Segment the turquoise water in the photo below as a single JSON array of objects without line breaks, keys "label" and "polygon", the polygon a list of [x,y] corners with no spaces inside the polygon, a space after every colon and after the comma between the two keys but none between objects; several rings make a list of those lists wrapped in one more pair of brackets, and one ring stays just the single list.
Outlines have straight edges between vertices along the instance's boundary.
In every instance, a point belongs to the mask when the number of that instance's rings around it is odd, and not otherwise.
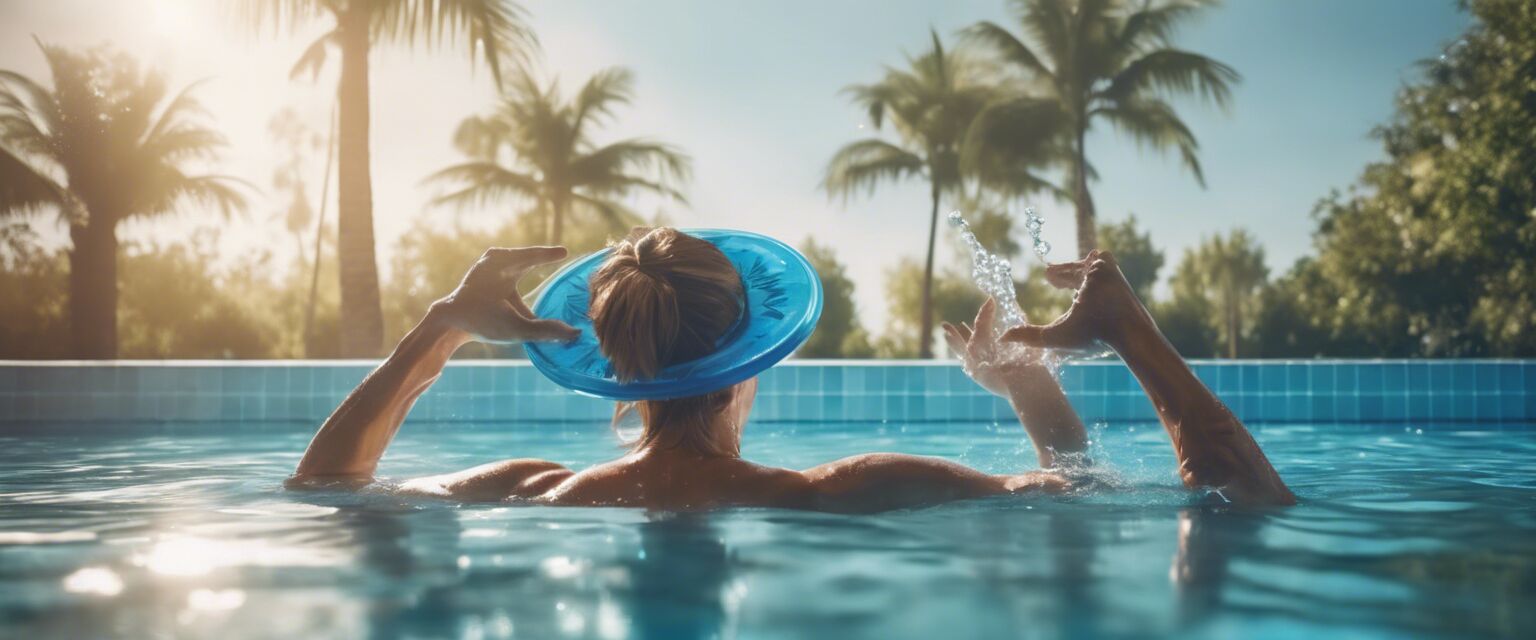
[{"label": "turquoise water", "polygon": [[[288,637],[897,638],[1152,636],[1207,637],[1512,637],[1536,628],[1536,435],[1529,427],[1467,428],[1427,423],[1404,429],[1346,425],[1267,426],[1256,434],[1303,502],[1290,510],[1243,511],[1199,506],[1177,486],[1167,439],[1155,424],[1115,424],[1096,430],[1096,455],[1120,481],[1120,489],[1066,498],[999,498],[867,517],[749,509],[685,515],[622,510],[466,505],[374,495],[286,492],[279,486],[310,436],[310,426],[259,424],[138,428],[83,425],[0,435],[0,638]],[[995,472],[1032,468],[1033,458],[1016,425],[779,424],[749,428],[744,452],[758,461],[798,467],[873,449],[944,455]],[[603,426],[538,429],[513,425],[472,428],[409,423],[381,467],[393,478],[459,468],[504,457],[542,456],[579,467],[613,455],[616,444]]]}]

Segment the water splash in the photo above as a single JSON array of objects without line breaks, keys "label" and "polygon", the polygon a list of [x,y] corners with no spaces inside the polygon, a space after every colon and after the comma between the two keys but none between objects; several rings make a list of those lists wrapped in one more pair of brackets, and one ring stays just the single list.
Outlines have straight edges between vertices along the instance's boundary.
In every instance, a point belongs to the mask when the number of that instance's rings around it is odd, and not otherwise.
[{"label": "water splash", "polygon": [[1042,234],[1044,221],[1042,217],[1036,214],[1033,208],[1026,208],[1024,212],[1026,218],[1025,227],[1031,238],[1033,251],[1039,261],[1043,264],[1048,264],[1046,257],[1052,246],[1042,238]]},{"label": "water splash", "polygon": [[[949,213],[946,220],[956,229],[971,255],[973,267],[972,274],[973,281],[982,292],[996,300],[997,316],[993,324],[994,340],[1008,330],[1026,324],[1026,316],[1018,304],[1011,262],[1006,258],[988,251],[978,240],[961,213],[957,210]],[[1035,350],[1015,341],[998,344],[997,358],[1005,360],[1017,358],[1041,360],[1054,375],[1059,374],[1060,357],[1052,350]],[[1031,237],[1034,254],[1043,262],[1051,246],[1040,237],[1044,221],[1031,209],[1025,209],[1026,227]],[[968,375],[972,374],[971,363],[962,362]]]},{"label": "water splash", "polygon": [[[999,335],[1004,331],[1025,324],[1025,317],[1017,302],[1011,263],[1005,258],[992,253],[982,246],[959,210],[949,212],[947,219],[950,225],[956,229],[971,255],[973,265],[972,276],[980,291],[997,300],[999,320],[995,325]],[[1042,256],[1041,244],[1047,252],[1050,246],[1038,238],[1040,224],[1032,209],[1025,213],[1032,220],[1025,225],[1033,224],[1031,233],[1036,242],[1035,251]]]}]

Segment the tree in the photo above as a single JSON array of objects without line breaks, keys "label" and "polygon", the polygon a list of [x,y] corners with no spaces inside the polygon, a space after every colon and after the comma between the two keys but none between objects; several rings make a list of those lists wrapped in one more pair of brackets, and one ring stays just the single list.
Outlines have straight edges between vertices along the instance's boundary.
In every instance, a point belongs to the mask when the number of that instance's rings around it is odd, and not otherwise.
[{"label": "tree", "polygon": [[493,79],[499,82],[504,58],[520,59],[535,43],[533,33],[525,26],[521,9],[506,0],[237,0],[245,24],[257,30],[267,27],[296,31],[314,19],[328,16],[333,27],[306,48],[293,70],[293,75],[317,74],[333,45],[340,51],[340,72],[337,91],[339,111],[338,197],[338,254],[340,265],[342,348],[347,358],[376,356],[382,345],[383,329],[372,215],[369,73],[371,48],[376,44],[422,45],[430,47],[461,42],[468,43],[472,58],[483,57]]},{"label": "tree", "polygon": [[591,77],[569,101],[561,97],[557,79],[542,88],[527,71],[514,74],[496,112],[464,119],[455,133],[454,145],[471,160],[448,167],[428,177],[428,181],[458,187],[435,201],[465,207],[480,206],[510,198],[531,201],[546,224],[545,241],[551,244],[563,243],[566,218],[574,212],[593,216],[619,232],[643,219],[617,199],[638,192],[649,192],[686,202],[676,186],[691,177],[691,160],[674,146],[642,139],[627,139],[598,147],[591,139],[592,130],[611,118],[616,107],[630,102],[633,96],[633,74],[623,68],[610,68]]},{"label": "tree", "polygon": [[877,131],[888,121],[897,134],[898,144],[876,136],[850,143],[838,150],[828,164],[822,186],[830,196],[846,199],[859,192],[871,192],[883,182],[919,179],[928,181],[931,207],[926,259],[920,278],[919,320],[913,327],[919,357],[932,358],[934,256],[941,197],[960,192],[964,186],[961,161],[969,129],[978,114],[996,95],[975,60],[945,49],[936,32],[931,34],[932,50],[918,57],[909,56],[907,69],[887,68],[884,79],[874,84],[850,86],[845,90],[864,111]]},{"label": "tree", "polygon": [[993,22],[982,22],[965,31],[968,37],[989,46],[1021,79],[1020,98],[1000,103],[981,118],[981,136],[1002,147],[1021,146],[1015,156],[1032,159],[1045,129],[1053,133],[1065,168],[1066,189],[1075,205],[1079,256],[1096,248],[1096,214],[1088,183],[1095,175],[1086,150],[1087,135],[1096,121],[1106,121],[1144,146],[1175,150],[1198,182],[1204,185],[1196,138],[1166,99],[1194,93],[1222,107],[1228,103],[1231,85],[1240,79],[1235,69],[1205,56],[1173,47],[1175,29],[1214,0],[1177,0],[1132,2],[1128,0],[1012,0],[1014,14],[1026,36],[1020,37]]},{"label": "tree", "polygon": [[1153,300],[1153,289],[1158,279],[1158,274],[1165,262],[1164,254],[1152,244],[1150,233],[1139,231],[1136,218],[1133,214],[1121,223],[1099,223],[1098,235],[1100,246],[1113,253],[1125,277],[1140,299],[1149,302]]},{"label": "tree", "polygon": [[[163,74],[141,70],[133,58],[104,49],[76,52],[38,42],[52,74],[53,88],[13,71],[0,71],[0,142],[13,151],[34,179],[18,188],[4,188],[0,213],[15,214],[53,207],[70,232],[68,313],[73,357],[96,359],[117,357],[118,244],[116,226],[126,219],[172,213],[187,204],[211,205],[227,215],[247,204],[235,186],[240,182],[227,176],[187,174],[188,165],[214,160],[225,141],[220,134],[202,124],[203,108],[192,94],[193,84],[171,96]],[[13,161],[7,172],[20,171]]]},{"label": "tree", "polygon": [[[912,258],[903,258],[886,273],[886,296],[889,303],[889,323],[885,332],[875,343],[876,355],[882,358],[904,358],[921,357],[916,332],[912,330],[920,321],[920,298],[924,291],[920,277],[922,267]],[[984,299],[983,295],[967,275],[954,270],[946,270],[936,274],[928,291],[932,294],[932,309],[937,320],[955,323],[971,322]]]},{"label": "tree", "polygon": [[[1244,230],[1238,229],[1225,236],[1217,235],[1207,239],[1199,246],[1186,251],[1170,282],[1175,302],[1201,300],[1209,303],[1205,308],[1212,311],[1213,327],[1225,345],[1227,358],[1238,358],[1240,344],[1250,337],[1259,311],[1259,302],[1268,274],[1262,247]],[[1180,305],[1186,309],[1192,305]]]},{"label": "tree", "polygon": [[285,228],[293,238],[296,254],[302,266],[307,262],[304,237],[314,222],[314,210],[309,201],[308,182],[305,177],[308,167],[305,160],[325,148],[325,141],[323,136],[309,128],[293,108],[284,108],[268,121],[268,130],[274,140],[280,143],[283,151],[283,161],[273,170],[271,182],[275,190],[286,193],[287,202],[282,211],[276,212],[274,218],[281,220]]},{"label": "tree", "polygon": [[[296,333],[297,324],[281,322],[274,314],[293,314],[298,306],[277,304],[277,294],[267,281],[239,277],[254,272],[237,268],[221,274],[214,267],[212,230],[200,229],[191,242],[162,245],[127,245],[123,257],[123,324],[122,349],[125,357],[161,359],[174,358],[266,358],[275,356],[281,331]],[[242,257],[255,262],[261,273],[272,273],[268,253]]]},{"label": "tree", "polygon": [[1326,333],[1333,345],[1367,350],[1378,356],[1525,357],[1536,355],[1536,214],[1536,98],[1531,83],[1536,74],[1536,4],[1503,0],[1471,0],[1463,4],[1475,18],[1467,32],[1442,54],[1422,63],[1423,78],[1401,89],[1392,121],[1373,132],[1384,146],[1386,160],[1368,165],[1349,192],[1329,195],[1317,207],[1316,258],[1297,265],[1291,274],[1319,292],[1299,301],[1314,329]]},{"label": "tree", "polygon": [[[40,246],[37,232],[25,223],[0,223],[0,292],[0,319],[0,359],[58,359],[70,356],[66,298],[67,264],[62,252],[46,250]],[[14,183],[0,182],[7,186]]]},{"label": "tree", "polygon": [[868,343],[868,336],[860,324],[854,299],[855,283],[847,276],[845,265],[838,261],[830,246],[818,244],[809,236],[800,248],[817,272],[824,288],[824,305],[822,315],[813,334],[797,352],[798,356],[808,358],[871,357],[874,351]]}]

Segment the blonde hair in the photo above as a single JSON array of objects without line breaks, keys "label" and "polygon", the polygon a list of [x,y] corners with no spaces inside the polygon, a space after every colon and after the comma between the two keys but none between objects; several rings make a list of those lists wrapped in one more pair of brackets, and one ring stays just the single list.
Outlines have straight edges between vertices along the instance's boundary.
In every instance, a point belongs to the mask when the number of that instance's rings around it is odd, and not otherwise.
[{"label": "blonde hair", "polygon": [[[720,338],[733,326],[741,312],[744,291],[738,271],[714,244],[667,227],[651,229],[635,228],[629,237],[615,245],[611,255],[592,276],[590,314],[601,352],[609,360],[617,377],[623,382],[651,378],[668,366],[711,354]],[[712,430],[713,419],[728,408],[734,394],[730,389],[679,399],[636,402],[644,428],[635,448],[657,445],[669,448],[681,447],[709,455],[740,455],[734,439],[720,439]],[[615,419],[626,410],[621,405]]]}]

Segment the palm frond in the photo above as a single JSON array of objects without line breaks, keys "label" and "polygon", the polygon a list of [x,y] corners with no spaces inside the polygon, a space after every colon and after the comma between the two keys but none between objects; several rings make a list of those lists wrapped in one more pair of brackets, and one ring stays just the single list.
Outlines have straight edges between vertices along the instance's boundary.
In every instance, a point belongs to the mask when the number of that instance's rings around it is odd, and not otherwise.
[{"label": "palm frond", "polygon": [[984,21],[964,30],[961,35],[968,40],[988,47],[998,55],[1003,61],[1019,65],[1044,78],[1051,78],[1053,73],[1028,46],[1004,28],[990,21]]},{"label": "palm frond", "polygon": [[1012,0],[1013,13],[1026,32],[1041,48],[1040,52],[1050,59],[1055,75],[1069,70],[1069,65],[1073,51],[1072,35],[1075,31],[1073,18],[1076,0]]},{"label": "palm frond", "polygon": [[1149,4],[1133,12],[1126,17],[1117,36],[1118,48],[1132,50],[1142,43],[1165,45],[1169,42],[1178,27],[1203,9],[1219,3],[1219,0],[1174,0],[1163,4],[1154,6]]},{"label": "palm frond", "polygon": [[[144,141],[148,143],[174,129],[184,129],[196,127],[189,122],[200,116],[205,116],[208,112],[191,93],[208,79],[200,79],[189,84],[161,109],[153,124],[149,126],[148,131],[144,136]],[[159,96],[146,94],[145,99],[151,106],[143,107],[146,117],[153,104],[159,102]]]},{"label": "palm frond", "polygon": [[472,62],[483,57],[492,76],[501,87],[503,62],[526,63],[530,52],[537,48],[537,39],[531,28],[526,24],[524,10],[507,0],[379,0],[372,8],[372,35],[374,41],[410,45],[421,43],[430,48],[455,44],[462,39],[469,44]]},{"label": "palm frond", "polygon": [[[886,110],[895,100],[898,94],[897,89],[887,82],[868,85],[850,85],[844,88],[842,92],[850,96],[852,101],[866,110],[866,115],[875,129],[882,128]],[[901,73],[891,69],[887,76]]]},{"label": "palm frond", "polygon": [[276,35],[283,31],[293,31],[319,16],[323,12],[338,13],[339,7],[334,0],[235,0],[233,8],[237,20],[258,34],[264,29],[271,28],[271,34]]},{"label": "palm frond", "polygon": [[828,164],[821,187],[831,196],[846,200],[857,192],[871,193],[883,181],[894,181],[923,175],[925,171],[925,161],[916,154],[881,139],[866,139],[847,144],[838,150]]},{"label": "palm frond", "polygon": [[[589,187],[604,193],[617,193],[611,189],[622,186],[636,186],[681,199],[681,194],[675,189],[659,186],[665,182],[687,182],[692,176],[691,158],[673,146],[640,139],[631,139],[609,144],[582,156],[572,162],[568,172],[573,187]],[[630,174],[636,172],[657,176],[658,181],[650,181]]]},{"label": "palm frond", "polygon": [[1198,92],[1201,96],[1224,109],[1230,103],[1231,85],[1240,81],[1240,76],[1232,67],[1203,55],[1175,49],[1160,49],[1146,54],[1132,61],[1111,79],[1109,86],[1100,92],[1100,99],[1112,101],[1134,100],[1147,92],[1158,91],[1169,94]]},{"label": "palm frond", "polygon": [[216,157],[220,148],[227,142],[222,134],[214,130],[202,127],[183,125],[168,131],[163,131],[142,143],[140,150],[141,155],[155,158],[160,161],[177,164],[185,160],[211,159]]},{"label": "palm frond", "polygon": [[448,205],[463,209],[488,206],[506,200],[528,199],[537,200],[543,195],[540,183],[536,177],[509,170],[491,161],[473,161],[447,167],[427,177],[425,183],[464,185],[458,189],[436,197],[431,202],[435,205]]},{"label": "palm frond", "polygon": [[135,216],[154,216],[172,213],[189,206],[214,207],[226,218],[247,210],[249,201],[242,189],[256,191],[255,186],[239,178],[223,175],[210,175],[188,176],[173,167],[164,167],[153,179],[154,184],[144,191],[129,214]]},{"label": "palm frond", "polygon": [[469,116],[464,119],[454,131],[452,145],[462,153],[473,158],[484,160],[494,160],[498,149],[509,140],[511,128],[505,119],[494,117]]},{"label": "palm frond", "polygon": [[64,201],[64,189],[53,180],[38,171],[8,149],[0,146],[0,216],[12,214],[32,212],[49,205],[62,205]]},{"label": "palm frond", "polygon": [[1203,171],[1198,159],[1198,143],[1192,132],[1167,103],[1160,100],[1138,100],[1096,109],[1094,115],[1105,117],[1119,130],[1135,139],[1138,143],[1157,150],[1177,149],[1183,163],[1201,186],[1205,186]]},{"label": "palm frond", "polygon": [[[0,105],[0,140],[18,150],[28,154],[42,156],[52,156],[55,151],[50,133],[40,128],[30,112],[22,111],[12,111]],[[0,94],[0,102],[3,102],[3,94]]]},{"label": "palm frond", "polygon": [[296,80],[307,73],[312,81],[317,80],[328,56],[330,46],[338,42],[338,32],[333,29],[318,37],[308,46],[290,70],[289,79]]},{"label": "palm frond", "polygon": [[1022,195],[1048,189],[1049,185],[1032,171],[1052,164],[1064,156],[1065,142],[1069,133],[1069,118],[1056,100],[1024,96],[997,101],[989,105],[979,114],[967,133],[960,160],[962,172],[975,177],[990,188],[999,189],[1014,195]]},{"label": "palm frond", "polygon": [[628,104],[632,98],[634,77],[630,70],[620,67],[612,67],[598,72],[589,79],[578,92],[572,104],[572,131],[579,136],[587,120],[598,120],[612,115],[614,107]]},{"label": "palm frond", "polygon": [[59,106],[52,92],[37,82],[19,73],[7,70],[0,70],[0,107],[9,112],[28,115],[29,119],[34,118],[41,121],[36,123],[38,130],[53,131],[59,129]]}]

